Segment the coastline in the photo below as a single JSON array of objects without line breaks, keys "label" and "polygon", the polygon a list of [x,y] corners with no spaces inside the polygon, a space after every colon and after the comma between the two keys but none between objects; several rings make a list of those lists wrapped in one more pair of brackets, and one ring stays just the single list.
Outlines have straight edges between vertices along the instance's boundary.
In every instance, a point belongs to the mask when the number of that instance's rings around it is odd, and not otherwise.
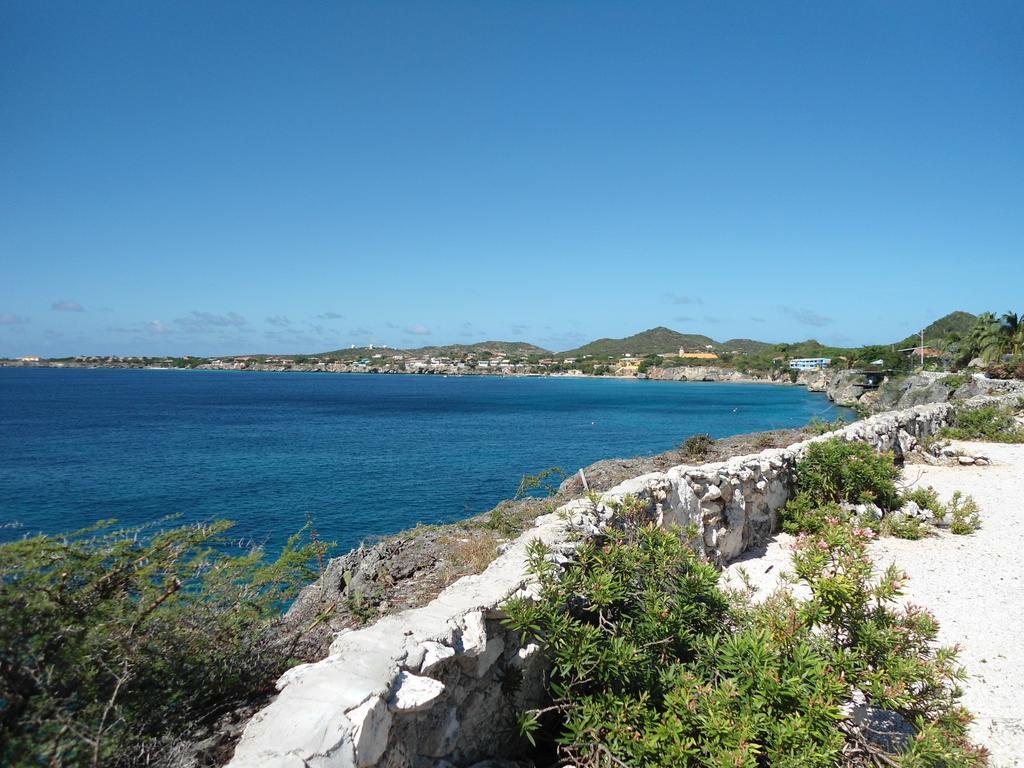
[{"label": "coastline", "polygon": [[[693,383],[748,384],[766,384],[784,386],[807,386],[812,392],[825,392],[824,383],[819,386],[809,377],[801,375],[795,382],[786,375],[775,378],[741,373],[735,369],[717,366],[691,366],[655,370],[659,375],[632,375],[532,372],[473,370],[424,370],[410,371],[393,369],[365,368],[341,364],[297,365],[252,364],[245,366],[204,364],[193,366],[163,366],[127,363],[119,364],[103,364],[56,361],[25,362],[14,360],[0,360],[0,369],[110,370],[215,371],[246,373],[299,373],[452,377],[591,379],[626,381],[652,381]],[[801,372],[821,375],[812,378],[829,379],[826,371]],[[693,373],[693,377],[687,377],[683,371]]]}]

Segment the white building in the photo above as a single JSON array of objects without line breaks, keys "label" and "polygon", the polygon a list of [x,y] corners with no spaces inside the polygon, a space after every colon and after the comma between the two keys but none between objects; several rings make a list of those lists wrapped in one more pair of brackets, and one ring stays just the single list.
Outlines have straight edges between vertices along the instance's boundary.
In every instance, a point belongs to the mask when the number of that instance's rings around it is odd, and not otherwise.
[{"label": "white building", "polygon": [[804,358],[802,359],[794,359],[789,361],[789,368],[799,370],[814,370],[828,367],[832,360],[828,358]]}]

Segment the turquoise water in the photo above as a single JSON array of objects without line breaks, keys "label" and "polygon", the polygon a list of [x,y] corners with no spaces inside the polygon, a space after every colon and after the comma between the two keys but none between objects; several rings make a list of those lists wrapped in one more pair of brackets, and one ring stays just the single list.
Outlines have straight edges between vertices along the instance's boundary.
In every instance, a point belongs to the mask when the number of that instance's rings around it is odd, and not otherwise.
[{"label": "turquoise water", "polygon": [[69,531],[109,517],[132,526],[178,512],[185,520],[237,519],[236,537],[277,546],[312,515],[321,534],[345,549],[368,537],[392,533],[419,523],[445,522],[478,513],[513,495],[521,477],[555,465],[572,471],[600,459],[654,453],[669,449],[693,433],[706,432],[716,437],[806,424],[812,416],[835,418],[839,412],[823,397],[800,388],[752,384],[677,383],[627,380],[125,370],[0,369],[0,541],[31,533]]}]

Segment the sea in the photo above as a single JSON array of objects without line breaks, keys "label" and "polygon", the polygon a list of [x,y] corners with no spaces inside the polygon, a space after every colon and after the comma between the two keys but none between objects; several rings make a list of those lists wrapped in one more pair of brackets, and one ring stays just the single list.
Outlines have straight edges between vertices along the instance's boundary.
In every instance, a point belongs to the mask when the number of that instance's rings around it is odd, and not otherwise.
[{"label": "sea", "polygon": [[340,551],[417,525],[450,522],[483,512],[516,493],[521,478],[557,466],[570,473],[598,460],[664,452],[696,432],[718,437],[763,430],[801,427],[814,417],[830,420],[849,413],[801,387],[738,383],[693,383],[593,378],[280,373],[172,370],[0,368],[0,542],[35,534],[71,532],[110,518],[123,526],[166,525],[230,518],[234,546],[262,545],[273,551],[311,519],[321,538],[336,542]]}]

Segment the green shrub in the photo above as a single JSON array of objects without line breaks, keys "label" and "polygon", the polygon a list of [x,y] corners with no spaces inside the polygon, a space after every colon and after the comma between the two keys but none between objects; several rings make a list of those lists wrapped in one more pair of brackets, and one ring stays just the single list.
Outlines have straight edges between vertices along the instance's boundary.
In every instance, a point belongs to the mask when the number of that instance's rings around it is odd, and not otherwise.
[{"label": "green shrub", "polygon": [[917,540],[926,536],[929,532],[929,526],[919,518],[906,516],[896,511],[884,517],[881,522],[880,530],[882,534],[904,539]]},{"label": "green shrub", "polygon": [[950,374],[940,379],[941,383],[946,386],[949,390],[954,391],[965,384],[971,381],[971,377],[967,375]]},{"label": "green shrub", "polygon": [[715,443],[714,438],[707,434],[695,434],[686,439],[681,446],[686,455],[697,460],[702,460],[708,457]]},{"label": "green shrub", "polygon": [[0,546],[0,764],[11,766],[66,765],[134,765],[154,763],[180,735],[197,724],[208,723],[226,711],[273,690],[273,681],[298,659],[302,634],[282,631],[281,607],[317,573],[309,566],[313,558],[322,559],[326,548],[318,542],[302,546],[295,536],[276,559],[268,562],[260,549],[227,555],[223,536],[232,524],[222,521],[211,525],[182,527],[156,533],[98,527],[66,536],[36,536]]},{"label": "green shrub", "polygon": [[561,482],[567,475],[561,467],[554,466],[543,470],[534,475],[524,475],[521,479],[514,498],[519,499],[539,491],[545,496],[550,497],[557,493]]},{"label": "green shrub", "polygon": [[784,506],[781,511],[782,527],[785,532],[795,535],[802,533],[819,533],[835,521],[849,522],[850,514],[835,503],[817,504],[807,492],[798,494]]},{"label": "green shrub", "polygon": [[981,527],[980,511],[976,501],[970,496],[964,496],[958,490],[953,495],[946,509],[951,517],[950,529],[952,533],[959,535],[968,535],[977,531]]},{"label": "green shrub", "polygon": [[951,439],[977,440],[1006,443],[1024,443],[1024,429],[1015,421],[1012,409],[992,405],[975,408],[960,408],[956,409],[951,420],[951,424],[940,431],[940,436]]},{"label": "green shrub", "polygon": [[847,442],[835,437],[829,441],[811,443],[804,458],[798,462],[796,467],[797,491],[808,495],[810,503],[817,505],[833,503],[874,503],[884,510],[892,510],[900,507],[900,498],[895,483],[898,473],[891,453],[880,454],[867,444]]},{"label": "green shrub", "polygon": [[946,509],[945,505],[941,502],[935,489],[929,485],[925,487],[919,487],[911,491],[904,493],[902,499],[904,503],[909,502],[913,502],[917,504],[919,508],[930,510],[940,519],[945,513]]},{"label": "green shrub", "polygon": [[[958,705],[960,671],[953,649],[935,649],[937,622],[921,609],[897,606],[905,576],[892,567],[878,577],[866,551],[870,530],[839,523],[797,540],[793,558],[794,571],[809,589],[811,598],[799,601],[791,592],[780,592],[758,605],[734,597],[732,604],[716,587],[716,573],[683,545],[677,532],[635,527],[583,545],[564,571],[549,561],[543,545],[532,545],[529,566],[540,582],[539,600],[512,599],[506,606],[508,625],[544,648],[551,664],[549,683],[552,706],[521,714],[520,730],[532,744],[542,733],[555,739],[561,764],[596,766],[661,766],[826,767],[843,763],[846,746],[854,748],[856,729],[843,718],[842,707],[859,695],[871,705],[896,711],[919,726],[909,750],[919,766],[983,765],[983,757],[965,739],[970,716]],[[876,764],[897,764],[883,754]]]}]

